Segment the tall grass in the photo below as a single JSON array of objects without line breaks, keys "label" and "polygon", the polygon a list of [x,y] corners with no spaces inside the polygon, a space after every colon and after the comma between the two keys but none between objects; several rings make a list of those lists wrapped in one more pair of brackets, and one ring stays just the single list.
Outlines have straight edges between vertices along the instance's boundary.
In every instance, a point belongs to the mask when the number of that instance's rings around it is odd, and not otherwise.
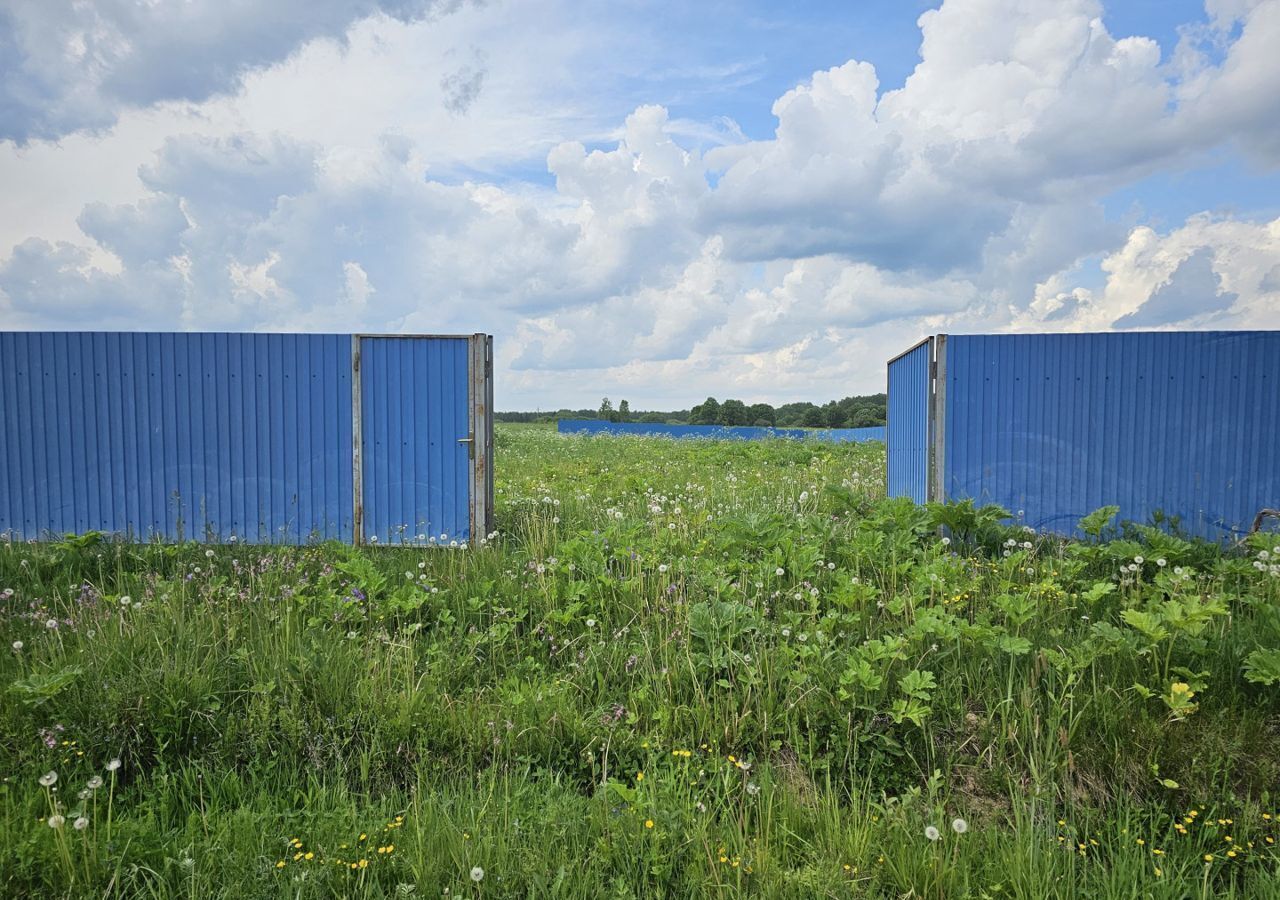
[{"label": "tall grass", "polygon": [[465,550],[139,546],[85,536],[51,545],[0,544],[0,683],[0,895],[91,897],[691,897],[1280,897],[1274,791],[1280,780],[1280,537],[1225,552],[1150,528],[1118,529],[1101,513],[1086,540],[1064,543],[966,505],[922,509],[884,496],[882,447],[561,437],[539,429],[499,429],[498,534]]}]

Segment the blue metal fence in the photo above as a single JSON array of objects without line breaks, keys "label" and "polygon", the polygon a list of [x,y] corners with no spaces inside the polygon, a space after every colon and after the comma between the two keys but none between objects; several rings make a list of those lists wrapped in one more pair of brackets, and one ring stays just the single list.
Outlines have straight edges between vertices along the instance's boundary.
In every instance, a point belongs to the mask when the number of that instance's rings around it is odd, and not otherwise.
[{"label": "blue metal fence", "polygon": [[887,490],[889,496],[907,496],[922,504],[929,498],[932,391],[931,387],[933,340],[927,339],[889,362],[888,367]]},{"label": "blue metal fence", "polygon": [[861,428],[829,429],[777,428],[747,426],[689,425],[671,425],[655,423],[617,423],[604,420],[574,420],[562,419],[557,422],[558,432],[564,434],[595,434],[659,436],[673,438],[696,438],[722,440],[806,439],[844,442],[884,441],[886,429],[882,426]]},{"label": "blue metal fence", "polygon": [[[480,446],[465,443],[489,409],[467,373],[467,347],[489,338],[407,337],[382,352],[379,339],[337,335],[71,332],[51,333],[0,332],[0,537],[28,540],[96,530],[139,540],[151,539],[299,543],[327,539],[361,542],[365,533],[357,527],[366,494],[372,496],[373,534],[391,536],[390,521],[414,525],[411,537],[444,531],[466,540],[477,506],[467,473],[490,455],[483,426]],[[360,385],[356,360],[361,342],[367,342],[376,368],[384,356],[389,373]],[[361,428],[360,406],[372,410]],[[461,376],[456,354],[463,347]],[[485,526],[486,503],[478,505]],[[436,353],[443,368],[431,368]]]},{"label": "blue metal fence", "polygon": [[[1228,539],[1245,531],[1260,508],[1280,506],[1280,331],[1017,335],[949,335],[936,338],[938,381],[932,472],[940,497],[1001,504],[1034,528],[1074,534],[1079,518],[1104,505],[1119,505],[1121,520],[1148,522],[1159,516],[1176,518],[1183,532],[1211,540]],[[893,412],[901,385],[889,382],[890,448],[893,444]],[[919,396],[913,384],[906,398]]]}]

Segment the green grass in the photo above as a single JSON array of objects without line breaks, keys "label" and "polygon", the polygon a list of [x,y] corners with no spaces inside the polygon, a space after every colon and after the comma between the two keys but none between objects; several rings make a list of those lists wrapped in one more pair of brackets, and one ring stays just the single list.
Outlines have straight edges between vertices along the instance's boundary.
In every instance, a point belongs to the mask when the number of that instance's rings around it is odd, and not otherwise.
[{"label": "green grass", "polygon": [[[1269,538],[1227,553],[1144,527],[1117,532],[1100,515],[1095,539],[1075,543],[1034,535],[969,506],[922,508],[884,497],[882,446],[695,442],[626,438],[580,438],[519,426],[498,429],[498,536],[469,550],[133,546],[87,537],[56,544],[0,546],[0,677],[0,895],[8,897],[623,897],[1280,897],[1275,794],[1280,775],[1280,580]],[[78,799],[94,775],[105,783]]]}]

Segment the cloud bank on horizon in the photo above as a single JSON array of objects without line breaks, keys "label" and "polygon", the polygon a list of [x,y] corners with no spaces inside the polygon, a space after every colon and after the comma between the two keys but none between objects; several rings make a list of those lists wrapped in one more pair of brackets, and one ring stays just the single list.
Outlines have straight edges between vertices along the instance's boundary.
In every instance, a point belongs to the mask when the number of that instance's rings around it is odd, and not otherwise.
[{"label": "cloud bank on horizon", "polygon": [[[0,328],[492,332],[498,336],[500,408],[594,404],[602,393],[631,397],[633,406],[683,405],[710,394],[755,400],[818,399],[883,389],[884,360],[928,332],[1280,327],[1280,0],[1207,0],[1202,14],[1177,25],[1175,41],[1112,34],[1098,0],[949,0],[918,15],[918,61],[891,87],[858,54],[765,98],[768,42],[786,23],[763,23],[757,56],[689,62],[698,49],[668,47],[634,18],[562,0],[537,5],[426,0],[329,0],[316,4],[66,2],[0,4]],[[774,131],[753,136],[716,106],[771,101]]]}]

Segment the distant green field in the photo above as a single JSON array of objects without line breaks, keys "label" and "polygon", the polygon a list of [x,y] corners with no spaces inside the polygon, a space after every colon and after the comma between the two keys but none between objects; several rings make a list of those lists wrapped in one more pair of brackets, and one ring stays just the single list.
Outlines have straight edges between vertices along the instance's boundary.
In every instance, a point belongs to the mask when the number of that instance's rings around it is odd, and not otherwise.
[{"label": "distant green field", "polygon": [[1280,897],[1276,787],[1280,787],[1280,551],[1273,537],[1229,553],[1140,527],[1118,532],[1099,514],[1092,538],[1075,543],[1029,533],[964,504],[925,509],[885,497],[882,445],[561,437],[548,425],[497,429],[497,535],[467,550],[131,546],[84,537],[50,545],[0,545],[0,751],[0,897],[407,897]]}]

